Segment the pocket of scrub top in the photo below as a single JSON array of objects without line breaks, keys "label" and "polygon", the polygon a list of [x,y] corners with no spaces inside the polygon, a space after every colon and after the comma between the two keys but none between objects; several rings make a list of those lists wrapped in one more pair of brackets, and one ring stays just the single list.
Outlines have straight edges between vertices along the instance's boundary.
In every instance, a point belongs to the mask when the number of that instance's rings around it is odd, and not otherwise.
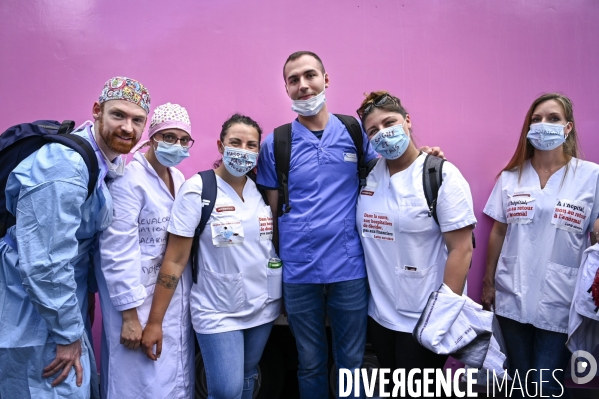
[{"label": "pocket of scrub top", "polygon": [[501,256],[498,261],[495,279],[495,285],[497,290],[506,293],[521,293],[519,275],[516,271],[516,266],[518,258],[517,256],[511,256],[507,257]]},{"label": "pocket of scrub top", "polygon": [[345,244],[348,257],[352,257],[363,256],[363,249],[360,240],[359,234],[356,228],[356,219],[352,218],[345,218],[344,221],[344,226]]},{"label": "pocket of scrub top", "polygon": [[243,307],[245,301],[242,275],[241,273],[229,274],[224,274],[210,271],[206,269],[202,269],[200,275],[201,280],[200,295],[200,305],[203,309],[207,309],[222,312],[235,312]]},{"label": "pocket of scrub top", "polygon": [[267,302],[271,302],[280,299],[282,296],[282,267],[274,269],[270,268],[267,268],[267,284],[268,298]]},{"label": "pocket of scrub top", "polygon": [[412,199],[399,202],[399,210],[400,214],[396,220],[398,221],[397,228],[399,232],[412,233],[418,233],[430,231],[435,223],[434,218],[428,216],[428,206],[425,200]]},{"label": "pocket of scrub top", "polygon": [[396,310],[412,312],[422,312],[431,293],[439,288],[437,278],[438,272],[436,263],[426,269],[417,271],[405,270],[403,265],[395,267],[395,304]]},{"label": "pocket of scrub top", "polygon": [[578,272],[578,268],[573,268],[548,261],[546,268],[545,283],[541,293],[539,305],[539,321],[547,323],[563,329],[567,329],[570,307],[573,297]]},{"label": "pocket of scrub top", "polygon": [[278,226],[279,228],[280,256],[283,262],[304,263],[311,262],[313,259],[313,237],[309,222],[280,222]]}]

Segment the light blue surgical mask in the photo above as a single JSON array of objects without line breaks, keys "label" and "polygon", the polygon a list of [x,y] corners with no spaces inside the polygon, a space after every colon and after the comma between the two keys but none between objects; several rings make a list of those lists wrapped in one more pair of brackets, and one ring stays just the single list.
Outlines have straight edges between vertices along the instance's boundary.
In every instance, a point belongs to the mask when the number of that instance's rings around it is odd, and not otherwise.
[{"label": "light blue surgical mask", "polygon": [[246,174],[256,166],[258,154],[257,152],[240,149],[232,147],[224,147],[223,158],[223,162],[228,172],[235,176],[239,177]]},{"label": "light blue surgical mask", "polygon": [[376,152],[386,159],[396,159],[403,155],[408,147],[410,140],[409,136],[406,133],[403,128],[403,124],[399,125],[394,125],[381,130],[370,139],[370,143]]},{"label": "light blue surgical mask", "polygon": [[564,143],[566,138],[565,131],[565,125],[541,122],[541,123],[530,124],[530,129],[527,135],[528,140],[536,149],[546,151],[552,150],[558,147]]},{"label": "light blue surgical mask", "polygon": [[161,164],[167,167],[173,167],[179,164],[186,158],[190,156],[189,151],[189,147],[183,147],[179,144],[169,144],[162,141],[158,141],[156,150],[155,148],[155,153],[156,157]]}]

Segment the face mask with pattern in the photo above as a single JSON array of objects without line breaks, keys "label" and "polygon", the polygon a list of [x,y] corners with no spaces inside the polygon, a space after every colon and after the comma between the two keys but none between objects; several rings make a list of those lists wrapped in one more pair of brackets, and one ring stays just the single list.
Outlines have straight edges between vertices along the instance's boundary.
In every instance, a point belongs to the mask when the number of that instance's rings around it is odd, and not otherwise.
[{"label": "face mask with pattern", "polygon": [[257,163],[258,154],[257,152],[234,148],[225,146],[223,154],[223,162],[228,172],[237,177],[242,176],[246,174],[253,169],[254,169]]}]

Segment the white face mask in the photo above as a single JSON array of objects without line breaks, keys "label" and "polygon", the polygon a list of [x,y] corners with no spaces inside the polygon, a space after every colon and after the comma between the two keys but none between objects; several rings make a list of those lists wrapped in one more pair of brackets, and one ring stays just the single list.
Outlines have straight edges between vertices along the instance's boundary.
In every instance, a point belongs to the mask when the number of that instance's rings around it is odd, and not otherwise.
[{"label": "white face mask", "polygon": [[292,110],[298,114],[302,116],[313,116],[317,114],[323,107],[326,101],[324,88],[321,93],[309,99],[305,100],[292,100]]},{"label": "white face mask", "polygon": [[530,124],[530,129],[527,135],[529,142],[537,149],[547,151],[555,149],[564,143],[567,136],[565,134],[565,128],[568,122],[565,125],[541,122],[541,123]]}]

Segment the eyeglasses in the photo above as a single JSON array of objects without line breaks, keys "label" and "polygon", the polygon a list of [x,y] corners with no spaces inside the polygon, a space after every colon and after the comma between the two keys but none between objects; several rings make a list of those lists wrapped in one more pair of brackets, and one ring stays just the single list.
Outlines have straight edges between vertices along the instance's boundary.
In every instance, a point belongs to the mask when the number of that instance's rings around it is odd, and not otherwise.
[{"label": "eyeglasses", "polygon": [[188,136],[182,138],[178,138],[175,134],[167,133],[166,134],[160,133],[156,133],[156,135],[160,135],[162,138],[163,142],[174,145],[178,142],[180,142],[181,146],[191,148],[195,141]]},{"label": "eyeglasses", "polygon": [[397,102],[387,93],[375,98],[371,102],[366,105],[361,107],[356,111],[362,122],[364,118],[368,114],[373,111],[375,107],[380,107],[388,103],[392,103],[397,104]]}]

